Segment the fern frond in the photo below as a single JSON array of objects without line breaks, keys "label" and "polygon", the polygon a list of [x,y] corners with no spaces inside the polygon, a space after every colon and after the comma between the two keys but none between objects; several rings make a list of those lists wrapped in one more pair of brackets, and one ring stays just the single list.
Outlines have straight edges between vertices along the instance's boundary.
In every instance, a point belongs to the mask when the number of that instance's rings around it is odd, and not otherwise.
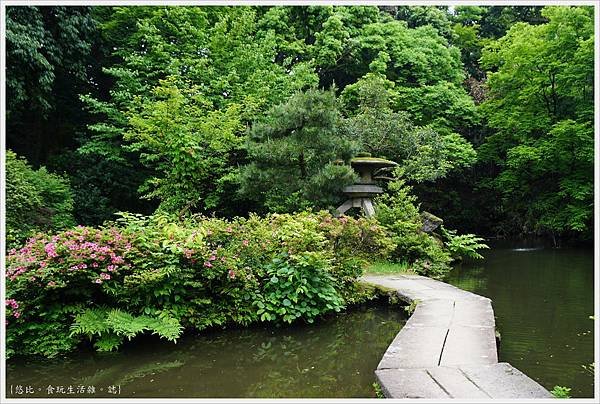
[{"label": "fern frond", "polygon": [[71,336],[81,334],[85,334],[89,336],[100,335],[105,332],[108,331],[109,327],[106,323],[105,318],[106,318],[107,310],[103,308],[95,308],[93,309],[88,309],[82,313],[76,315],[74,323],[70,326]]},{"label": "fern frond", "polygon": [[112,333],[106,333],[99,338],[94,344],[94,345],[99,352],[108,352],[112,351],[116,349],[120,346],[123,341],[123,337]]},{"label": "fern frond", "polygon": [[117,309],[113,309],[108,314],[106,321],[108,326],[115,334],[126,337],[130,339],[147,329],[147,323],[145,316],[135,317],[130,314]]},{"label": "fern frond", "polygon": [[177,319],[169,317],[157,318],[148,318],[148,329],[159,336],[168,340],[174,342],[180,337],[183,331],[183,327]]}]

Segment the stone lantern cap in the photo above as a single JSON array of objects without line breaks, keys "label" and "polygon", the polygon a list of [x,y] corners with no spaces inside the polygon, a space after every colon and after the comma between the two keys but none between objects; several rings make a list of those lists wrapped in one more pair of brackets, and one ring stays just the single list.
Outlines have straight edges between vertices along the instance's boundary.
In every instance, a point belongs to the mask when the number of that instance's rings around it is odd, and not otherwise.
[{"label": "stone lantern cap", "polygon": [[362,166],[369,167],[372,169],[377,169],[387,167],[393,167],[399,165],[396,162],[389,160],[381,158],[371,157],[355,157],[350,160],[350,164],[354,167],[360,167]]},{"label": "stone lantern cap", "polygon": [[360,174],[360,179],[358,184],[374,184],[375,182],[372,177],[374,172],[379,169],[397,166],[398,164],[395,162],[381,158],[369,157],[365,157],[361,156],[351,159],[350,162],[351,166]]}]

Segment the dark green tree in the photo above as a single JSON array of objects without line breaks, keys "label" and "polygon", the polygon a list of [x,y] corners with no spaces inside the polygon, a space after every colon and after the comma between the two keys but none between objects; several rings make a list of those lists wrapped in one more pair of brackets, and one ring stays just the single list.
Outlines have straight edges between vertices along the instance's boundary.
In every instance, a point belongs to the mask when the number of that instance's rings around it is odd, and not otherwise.
[{"label": "dark green tree", "polygon": [[[137,186],[130,186],[129,192],[160,203],[160,209],[177,212],[191,209],[241,214],[246,212],[243,202],[232,200],[236,184],[231,174],[236,165],[243,163],[243,153],[238,146],[243,142],[244,127],[274,104],[283,100],[293,92],[316,83],[317,77],[308,63],[295,63],[292,67],[275,64],[277,38],[272,31],[261,31],[258,24],[259,10],[251,7],[117,7],[106,9],[101,18],[103,37],[112,44],[111,64],[104,69],[114,82],[106,97],[84,96],[87,105],[98,121],[91,125],[79,153],[114,162],[123,173],[136,169]],[[133,185],[125,175],[121,181]],[[145,167],[141,170],[136,168],[140,163]]]},{"label": "dark green tree", "polygon": [[91,88],[90,75],[96,65],[92,56],[92,46],[95,41],[97,29],[90,7],[39,7],[11,6],[6,8],[6,45],[7,59],[6,80],[7,146],[26,158],[36,166],[47,163],[49,157],[64,148],[74,146],[76,132],[83,127],[85,117],[78,98],[78,94]]},{"label": "dark green tree", "polygon": [[356,150],[357,145],[341,136],[339,132],[341,117],[334,90],[324,91],[312,89],[302,93],[297,93],[284,103],[273,108],[265,118],[253,124],[249,134],[247,148],[250,164],[241,170],[240,179],[241,183],[240,194],[257,201],[268,210],[279,212],[295,211],[309,207],[323,208],[334,207],[342,201],[341,189],[355,179],[355,175],[350,166],[336,163],[337,159],[348,160]]}]

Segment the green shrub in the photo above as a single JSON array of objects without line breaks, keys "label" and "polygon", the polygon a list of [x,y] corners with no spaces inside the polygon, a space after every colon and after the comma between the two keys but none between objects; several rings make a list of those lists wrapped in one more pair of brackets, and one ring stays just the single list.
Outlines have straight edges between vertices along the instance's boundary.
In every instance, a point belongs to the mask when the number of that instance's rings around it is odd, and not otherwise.
[{"label": "green shrub", "polygon": [[411,188],[405,185],[403,181],[399,180],[389,184],[391,192],[378,197],[376,201],[376,219],[391,232],[393,241],[396,246],[390,257],[396,262],[409,262],[416,273],[438,278],[450,270],[451,255],[444,247],[443,242],[434,236],[421,231],[423,225],[416,202],[416,198],[410,194]]},{"label": "green shrub", "polygon": [[72,336],[81,334],[86,336],[91,340],[94,336],[98,337],[94,345],[100,351],[111,351],[119,346],[125,338],[130,339],[146,331],[152,331],[152,333],[171,341],[177,340],[183,331],[182,327],[177,319],[167,317],[135,316],[117,309],[95,308],[86,310],[82,313],[76,314],[74,323],[70,326]]},{"label": "green shrub", "polygon": [[338,311],[343,307],[344,303],[337,290],[332,276],[328,273],[328,262],[320,252],[305,252],[290,258],[285,253],[274,259],[271,264],[266,266],[266,281],[262,289],[262,293],[257,294],[253,304],[258,308],[257,313],[262,321],[281,319],[288,324],[301,317],[312,323],[316,317],[325,311]]},{"label": "green shrub", "polygon": [[69,330],[73,317],[91,306],[113,304],[115,294],[119,294],[119,285],[131,269],[124,256],[132,247],[129,241],[116,228],[94,229],[79,227],[51,236],[40,234],[31,238],[20,250],[12,249],[7,256],[6,280],[7,312],[7,354],[19,353],[24,354],[39,354],[49,357],[72,350],[79,341]]},{"label": "green shrub", "polygon": [[100,228],[79,227],[53,235],[37,234],[20,249],[12,249],[7,256],[7,352],[9,356],[17,354],[36,354],[51,357],[75,349],[78,344],[90,339],[98,350],[114,350],[125,340],[144,333],[153,333],[169,340],[177,339],[183,329],[200,330],[209,327],[265,321],[278,322],[313,321],[322,314],[338,311],[354,297],[356,279],[362,272],[362,263],[370,256],[383,258],[394,246],[384,228],[371,219],[334,218],[327,212],[312,213],[303,212],[226,220],[196,216],[180,220],[160,213],[150,217],[123,213],[119,219]]},{"label": "green shrub", "polygon": [[[451,269],[450,265],[453,260],[465,258],[484,258],[476,251],[490,247],[482,243],[483,239],[472,234],[459,235],[453,230],[447,230],[440,226],[441,236],[434,233],[430,234],[422,231],[423,224],[415,196],[411,195],[411,187],[407,186],[403,180],[397,180],[389,184],[390,193],[377,197],[376,217],[380,224],[392,234],[392,240],[396,247],[391,254],[391,260],[400,263],[409,263],[413,271],[420,274],[437,278],[442,277]],[[446,243],[442,239],[442,235],[446,239]]]},{"label": "green shrub", "polygon": [[35,171],[24,158],[19,158],[14,152],[6,150],[6,204],[7,208],[6,215],[6,244],[8,248],[16,246],[37,231],[58,230],[75,225],[72,215],[73,207],[73,197],[68,181],[64,178],[58,175],[50,173],[43,167]]}]

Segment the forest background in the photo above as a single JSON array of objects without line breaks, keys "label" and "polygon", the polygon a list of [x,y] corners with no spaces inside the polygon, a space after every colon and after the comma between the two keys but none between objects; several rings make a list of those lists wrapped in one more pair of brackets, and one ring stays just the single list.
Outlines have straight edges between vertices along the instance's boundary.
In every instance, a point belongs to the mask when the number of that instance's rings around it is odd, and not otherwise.
[{"label": "forest background", "polygon": [[191,211],[224,217],[336,207],[344,199],[340,189],[354,179],[350,166],[335,163],[365,151],[400,163],[395,175],[410,187],[422,209],[442,217],[447,227],[486,236],[511,237],[543,236],[557,244],[593,240],[594,94],[594,28],[592,7],[470,6],[443,7],[397,6],[221,7],[7,7],[6,46],[7,242],[18,244],[35,231],[55,231],[78,224],[99,225],[121,211],[149,214],[159,211],[183,215]]}]

